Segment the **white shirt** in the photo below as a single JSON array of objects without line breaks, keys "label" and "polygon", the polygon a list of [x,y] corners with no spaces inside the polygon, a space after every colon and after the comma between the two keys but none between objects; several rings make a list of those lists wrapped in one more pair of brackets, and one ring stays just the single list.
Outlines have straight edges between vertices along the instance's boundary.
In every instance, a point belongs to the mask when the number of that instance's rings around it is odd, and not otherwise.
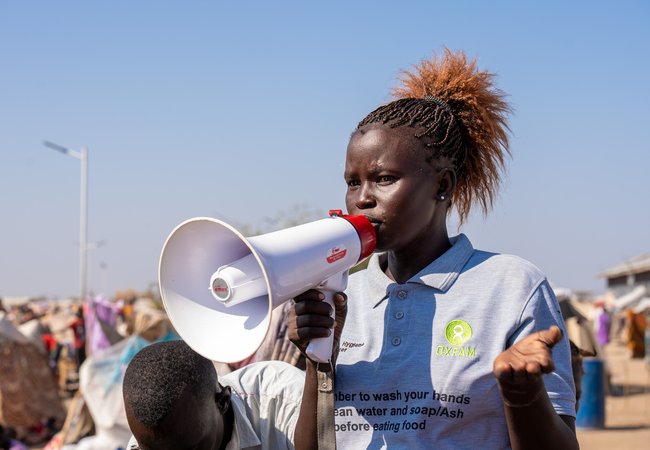
[{"label": "white shirt", "polygon": [[[240,369],[219,377],[220,383],[231,388],[232,392],[231,403],[235,418],[232,436],[226,448],[228,450],[248,449],[253,450],[280,450],[285,449],[294,450],[293,438],[302,398],[304,379],[304,372],[289,364],[278,361],[265,361],[251,364]],[[127,449],[136,448],[138,444],[134,437],[130,438]]]}]

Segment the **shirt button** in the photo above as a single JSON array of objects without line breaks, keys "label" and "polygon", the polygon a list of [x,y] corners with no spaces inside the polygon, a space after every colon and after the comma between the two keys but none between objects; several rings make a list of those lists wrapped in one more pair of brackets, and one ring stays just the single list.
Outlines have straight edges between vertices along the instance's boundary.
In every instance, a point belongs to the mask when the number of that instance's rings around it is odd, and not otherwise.
[{"label": "shirt button", "polygon": [[407,292],[402,290],[401,289],[398,293],[398,298],[403,299],[405,299],[407,296]]},{"label": "shirt button", "polygon": [[392,343],[395,347],[396,346],[400,345],[401,341],[400,337],[395,337],[392,339]]},{"label": "shirt button", "polygon": [[404,317],[404,313],[401,311],[399,311],[395,313],[395,318],[398,319],[402,319]]}]

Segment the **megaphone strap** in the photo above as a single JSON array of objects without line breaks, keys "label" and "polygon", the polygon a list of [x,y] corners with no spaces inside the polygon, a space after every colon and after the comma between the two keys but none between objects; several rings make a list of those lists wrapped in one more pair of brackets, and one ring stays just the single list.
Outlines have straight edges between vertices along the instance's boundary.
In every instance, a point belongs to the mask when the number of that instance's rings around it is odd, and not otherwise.
[{"label": "megaphone strap", "polygon": [[318,445],[318,450],[336,450],[336,445],[334,411],[334,369],[326,372],[317,369],[318,388],[317,409],[317,423]]}]

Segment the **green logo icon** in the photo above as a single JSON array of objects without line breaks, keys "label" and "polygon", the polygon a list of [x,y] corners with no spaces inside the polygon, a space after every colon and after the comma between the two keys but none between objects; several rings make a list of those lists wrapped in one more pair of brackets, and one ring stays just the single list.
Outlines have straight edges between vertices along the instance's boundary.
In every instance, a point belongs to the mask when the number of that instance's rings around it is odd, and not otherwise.
[{"label": "green logo icon", "polygon": [[459,346],[463,344],[471,338],[472,334],[472,329],[470,325],[466,322],[462,320],[457,319],[449,322],[446,327],[445,331],[445,335],[446,339],[450,344],[455,346]]}]

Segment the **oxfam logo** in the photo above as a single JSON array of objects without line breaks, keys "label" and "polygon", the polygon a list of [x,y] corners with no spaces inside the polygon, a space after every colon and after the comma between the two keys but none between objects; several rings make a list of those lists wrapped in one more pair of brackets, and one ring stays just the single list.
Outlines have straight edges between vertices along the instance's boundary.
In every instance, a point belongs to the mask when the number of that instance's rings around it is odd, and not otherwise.
[{"label": "oxfam logo", "polygon": [[449,322],[446,327],[445,332],[445,336],[447,340],[450,344],[455,346],[459,346],[463,344],[471,338],[472,334],[472,329],[468,323],[460,319],[456,319]]}]

